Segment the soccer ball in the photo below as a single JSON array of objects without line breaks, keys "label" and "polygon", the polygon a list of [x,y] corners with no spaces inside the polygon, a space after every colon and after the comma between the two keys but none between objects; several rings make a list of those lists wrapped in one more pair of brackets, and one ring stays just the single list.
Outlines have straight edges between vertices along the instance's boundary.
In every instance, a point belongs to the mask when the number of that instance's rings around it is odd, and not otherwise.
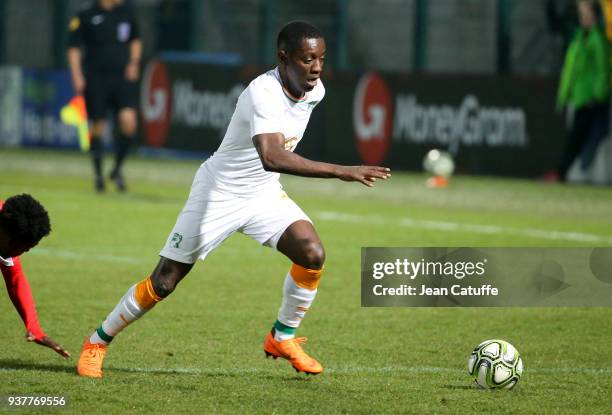
[{"label": "soccer ball", "polygon": [[428,152],[425,157],[423,161],[423,167],[425,171],[435,176],[441,176],[448,178],[453,174],[455,165],[452,156],[447,152],[434,149]]},{"label": "soccer ball", "polygon": [[503,340],[494,339],[484,341],[475,348],[468,359],[468,373],[474,377],[476,382],[481,388],[488,389],[510,389],[514,387],[521,377],[523,370],[523,364],[519,353],[514,346]]}]

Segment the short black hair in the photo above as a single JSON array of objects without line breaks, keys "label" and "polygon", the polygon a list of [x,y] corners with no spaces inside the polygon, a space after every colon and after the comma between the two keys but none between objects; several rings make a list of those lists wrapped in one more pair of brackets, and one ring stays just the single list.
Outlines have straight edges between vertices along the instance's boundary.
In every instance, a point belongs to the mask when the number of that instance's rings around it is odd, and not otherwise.
[{"label": "short black hair", "polygon": [[288,52],[291,53],[300,47],[303,39],[324,38],[322,33],[316,26],[304,21],[292,21],[284,26],[279,33],[277,40],[277,49],[284,49]]},{"label": "short black hair", "polygon": [[5,202],[0,211],[0,226],[8,233],[10,237],[35,246],[41,239],[49,234],[51,230],[50,220],[47,212],[41,204],[29,194],[22,194],[8,198]]}]

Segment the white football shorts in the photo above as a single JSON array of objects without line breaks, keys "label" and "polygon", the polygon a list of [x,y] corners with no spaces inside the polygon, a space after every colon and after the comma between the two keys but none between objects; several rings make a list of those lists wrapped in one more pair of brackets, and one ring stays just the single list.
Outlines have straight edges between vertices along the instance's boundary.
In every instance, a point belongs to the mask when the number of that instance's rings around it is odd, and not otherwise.
[{"label": "white football shorts", "polygon": [[176,222],[160,255],[178,262],[192,264],[198,259],[203,259],[226,239],[235,232],[241,232],[262,244],[276,249],[278,241],[286,229],[297,221],[303,220],[313,223],[310,219],[295,202],[288,197],[281,187],[266,190],[253,197],[242,197],[219,192],[208,181],[199,179],[197,174],[187,201]]}]

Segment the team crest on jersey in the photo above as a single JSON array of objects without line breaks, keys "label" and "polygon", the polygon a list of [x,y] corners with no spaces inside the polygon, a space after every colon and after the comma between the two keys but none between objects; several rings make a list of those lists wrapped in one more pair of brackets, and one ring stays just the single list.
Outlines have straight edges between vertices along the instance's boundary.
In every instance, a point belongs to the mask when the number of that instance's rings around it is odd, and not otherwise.
[{"label": "team crest on jersey", "polygon": [[121,42],[126,42],[130,37],[131,27],[130,23],[126,22],[121,22],[117,27],[117,32],[118,40]]},{"label": "team crest on jersey", "polygon": [[179,246],[182,241],[183,237],[182,235],[178,233],[174,233],[170,241],[169,245],[174,248],[179,248]]}]

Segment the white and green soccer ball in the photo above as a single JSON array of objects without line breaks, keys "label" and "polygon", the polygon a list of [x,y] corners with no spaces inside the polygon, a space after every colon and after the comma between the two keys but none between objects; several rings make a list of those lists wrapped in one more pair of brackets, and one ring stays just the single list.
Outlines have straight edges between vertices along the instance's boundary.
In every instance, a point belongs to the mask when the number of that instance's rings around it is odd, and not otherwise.
[{"label": "white and green soccer ball", "polygon": [[519,353],[515,347],[504,340],[493,339],[484,341],[475,348],[468,359],[468,373],[473,376],[478,386],[485,389],[510,389],[514,387],[520,379],[523,372],[523,363]]},{"label": "white and green soccer ball", "polygon": [[423,167],[425,171],[435,176],[442,176],[448,179],[453,174],[455,166],[452,156],[447,152],[436,149],[432,149],[425,155],[423,162]]}]

